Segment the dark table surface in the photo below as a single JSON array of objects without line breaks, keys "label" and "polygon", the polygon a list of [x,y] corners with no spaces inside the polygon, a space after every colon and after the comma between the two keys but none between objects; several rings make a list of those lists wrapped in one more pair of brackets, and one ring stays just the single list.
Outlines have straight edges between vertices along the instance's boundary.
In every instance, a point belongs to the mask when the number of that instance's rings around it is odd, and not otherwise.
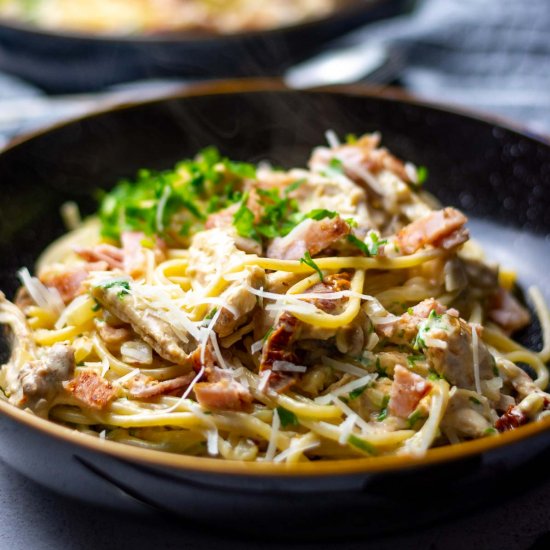
[{"label": "dark table surface", "polygon": [[499,504],[469,515],[416,530],[373,539],[367,535],[361,538],[334,543],[322,543],[315,541],[297,544],[265,541],[229,538],[223,532],[216,532],[214,517],[212,529],[206,532],[182,520],[164,517],[154,512],[134,515],[111,512],[64,498],[46,490],[0,463],[0,549],[50,550],[147,549],[212,550],[223,546],[224,550],[241,550],[287,548],[343,549],[350,550],[361,549],[394,550],[398,548],[441,550],[468,549],[550,549],[550,479],[538,486]]}]

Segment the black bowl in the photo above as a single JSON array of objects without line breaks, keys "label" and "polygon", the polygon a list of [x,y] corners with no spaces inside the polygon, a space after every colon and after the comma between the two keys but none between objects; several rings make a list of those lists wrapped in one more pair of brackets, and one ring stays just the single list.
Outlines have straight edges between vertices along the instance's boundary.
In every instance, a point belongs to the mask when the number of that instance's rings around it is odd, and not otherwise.
[{"label": "black bowl", "polygon": [[[139,167],[164,168],[212,143],[230,157],[255,162],[266,158],[281,166],[303,165],[311,148],[322,141],[326,128],[341,134],[381,130],[386,145],[398,155],[430,169],[428,187],[446,204],[457,205],[469,214],[474,235],[484,243],[490,256],[518,269],[520,284],[537,283],[550,298],[548,240],[550,229],[550,144],[506,125],[403,98],[391,91],[381,95],[361,88],[346,88],[335,91],[290,91],[273,82],[251,81],[205,87],[155,101],[119,108],[71,122],[19,141],[0,154],[0,178],[4,199],[0,204],[0,285],[10,296],[16,287],[15,272],[22,264],[30,267],[41,250],[64,231],[57,211],[64,200],[76,200],[87,213],[94,209],[93,193],[98,186],[111,186],[120,178],[134,174]],[[252,464],[188,457],[140,449],[80,434],[19,410],[0,400],[0,457],[27,476],[61,493],[101,505],[129,509],[138,501],[207,524],[214,518],[217,525],[273,536],[348,535],[362,531],[379,532],[415,525],[484,503],[489,497],[500,498],[545,477],[549,455],[549,419],[495,437],[432,450],[423,457],[371,458],[289,465]],[[537,325],[523,334],[523,342],[534,347],[541,344]]]},{"label": "black bowl", "polygon": [[247,76],[278,76],[294,63],[307,57],[327,42],[365,23],[400,13],[412,0],[341,0],[342,7],[329,16],[296,25],[260,32],[245,32],[229,35],[179,33],[121,36],[109,36],[42,30],[36,27],[0,20],[0,69],[29,81],[52,93],[81,92],[100,89],[113,84],[148,78],[164,78],[181,77],[200,80],[216,78]]}]

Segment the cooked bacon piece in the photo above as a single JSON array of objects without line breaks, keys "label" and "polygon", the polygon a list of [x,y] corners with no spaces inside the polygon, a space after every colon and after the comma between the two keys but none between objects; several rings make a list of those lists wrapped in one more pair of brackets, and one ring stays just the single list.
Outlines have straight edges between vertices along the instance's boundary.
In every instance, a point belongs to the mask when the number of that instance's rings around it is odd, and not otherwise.
[{"label": "cooked bacon piece", "polygon": [[399,365],[394,367],[394,378],[390,392],[389,409],[391,414],[402,418],[406,418],[417,408],[418,404],[423,397],[428,394],[431,388],[431,384],[422,377]]},{"label": "cooked bacon piece", "polygon": [[[351,286],[351,276],[347,271],[335,274],[326,276],[323,281],[313,286],[309,292],[322,294],[349,290]],[[320,298],[311,300],[318,308],[331,313],[341,306],[343,302],[347,301],[347,298],[343,298],[339,300],[327,299]]]},{"label": "cooked bacon piece", "polygon": [[490,308],[488,312],[489,317],[494,321],[506,332],[510,334],[528,325],[531,321],[530,313],[525,309],[511,293],[500,287],[497,292],[490,301]]},{"label": "cooked bacon piece", "polygon": [[274,239],[268,248],[267,253],[267,257],[287,260],[297,260],[303,257],[308,250],[311,256],[315,256],[338,241],[350,233],[350,226],[341,217],[337,216],[331,219],[326,218],[321,220],[306,219],[295,227],[289,234],[284,237],[279,237]]},{"label": "cooked bacon piece", "polygon": [[101,338],[106,344],[109,349],[119,349],[122,343],[130,340],[134,337],[134,333],[129,325],[117,327],[112,326],[107,323],[100,323],[98,326],[98,331]]},{"label": "cooked bacon piece", "polygon": [[[286,361],[294,364],[298,364],[299,360],[292,348],[293,342],[298,338],[301,325],[300,321],[289,313],[285,312],[280,317],[277,325],[268,338],[266,343],[263,348],[260,366],[260,371],[270,370],[275,361]],[[268,381],[268,386],[279,393],[288,390],[296,381],[296,376],[278,372],[271,372]]]},{"label": "cooked bacon piece", "polygon": [[64,384],[64,388],[74,396],[77,400],[81,401],[88,407],[99,410],[105,409],[116,396],[116,391],[110,383],[94,372],[90,371],[85,371],[72,380]]},{"label": "cooked bacon piece", "polygon": [[120,248],[107,244],[101,244],[93,247],[81,247],[75,246],[73,249],[76,254],[88,262],[94,262],[103,261],[107,263],[110,268],[117,269],[123,269],[123,265],[124,257],[123,252]]},{"label": "cooked bacon piece", "polygon": [[397,243],[400,249],[403,254],[412,254],[427,244],[431,244],[435,247],[449,249],[459,245],[466,241],[469,237],[469,233],[463,226],[467,222],[467,218],[459,211],[453,208],[449,207],[442,210],[435,211],[419,219],[404,227],[397,235]]},{"label": "cooked bacon piece", "polygon": [[[66,267],[61,271],[57,268],[45,269],[41,271],[39,278],[48,288],[56,288],[65,304],[69,303],[77,296],[84,293],[85,289],[83,283],[87,278],[90,272],[97,271],[106,271],[109,267],[106,261],[96,261],[94,262],[89,262],[81,266],[75,267]],[[24,293],[21,298],[25,300]]]},{"label": "cooked bacon piece", "polygon": [[172,379],[159,382],[148,377],[137,377],[132,380],[131,386],[128,391],[131,397],[138,399],[147,399],[171,393],[188,387],[195,377],[197,375],[193,372],[188,373],[188,374]]},{"label": "cooked bacon piece", "polygon": [[379,148],[380,140],[380,134],[374,133],[360,138],[356,143],[343,145],[335,149],[321,148],[316,149],[309,163],[311,167],[317,171],[321,171],[335,157],[342,161],[347,174],[350,178],[354,179],[361,176],[358,172],[365,169],[375,175],[384,169],[392,172],[402,180],[411,183],[411,180],[403,162],[392,154],[385,148]]},{"label": "cooked bacon piece", "polygon": [[508,431],[516,428],[528,422],[528,417],[518,406],[510,405],[506,412],[500,417],[498,419],[495,424],[496,429],[500,432]]},{"label": "cooked bacon piece", "polygon": [[82,284],[84,280],[86,280],[89,274],[87,270],[83,268],[73,268],[62,272],[48,271],[44,272],[40,275],[40,279],[47,287],[57,289],[64,303],[70,303],[75,297],[83,292]]},{"label": "cooked bacon piece", "polygon": [[296,364],[298,363],[298,359],[292,348],[292,343],[297,339],[300,323],[297,318],[286,312],[284,312],[280,317],[277,325],[268,338],[263,348],[260,371],[271,369],[274,361],[284,361]]},{"label": "cooked bacon piece", "polygon": [[432,311],[435,311],[436,314],[440,315],[447,312],[447,308],[443,305],[433,298],[428,298],[419,303],[412,308],[412,314],[416,316],[425,319],[427,319]]},{"label": "cooked bacon piece", "polygon": [[[411,313],[407,312],[396,319],[387,323],[376,325],[376,331],[379,335],[389,339],[393,339],[392,342],[400,344],[409,343],[417,334],[419,324],[422,320],[427,319],[432,310],[439,315],[447,312],[447,308],[432,297],[421,302],[412,308]],[[399,335],[399,341],[394,340]],[[453,309],[452,314],[456,313]]]},{"label": "cooked bacon piece", "polygon": [[246,412],[251,410],[253,398],[249,391],[239,383],[227,377],[223,377],[215,382],[202,382],[195,384],[193,390],[199,404],[209,410],[241,411]]}]

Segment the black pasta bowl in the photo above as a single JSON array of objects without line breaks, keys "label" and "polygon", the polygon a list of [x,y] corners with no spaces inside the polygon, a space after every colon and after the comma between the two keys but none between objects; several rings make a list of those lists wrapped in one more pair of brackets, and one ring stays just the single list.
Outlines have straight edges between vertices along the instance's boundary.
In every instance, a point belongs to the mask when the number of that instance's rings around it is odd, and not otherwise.
[{"label": "black pasta bowl", "polygon": [[[70,122],[19,140],[0,154],[0,178],[4,199],[0,205],[0,287],[11,297],[17,285],[15,273],[23,265],[31,267],[42,249],[64,231],[58,212],[62,202],[75,199],[86,213],[94,211],[94,191],[135,173],[141,167],[164,168],[208,145],[216,145],[228,157],[253,162],[268,159],[280,166],[303,165],[311,148],[321,142],[328,127],[340,135],[381,130],[385,144],[397,155],[430,168],[429,189],[445,204],[456,205],[469,214],[474,235],[484,244],[490,257],[517,269],[521,286],[535,283],[550,297],[550,257],[547,253],[550,230],[550,144],[543,139],[498,122],[419,102],[393,91],[379,92],[360,87],[294,92],[273,81],[239,81],[199,87],[163,99],[121,107]],[[214,517],[217,524],[233,530],[271,536],[343,536],[362,532],[379,533],[417,525],[502,498],[545,477],[550,450],[549,420],[529,424],[499,436],[433,449],[421,457],[390,456],[292,464],[249,463],[190,457],[137,448],[84,435],[24,412],[0,399],[0,458],[28,477],[68,496],[116,509],[136,509],[140,503],[209,525]],[[540,328],[535,324],[522,335],[522,343],[535,348],[540,345]]]},{"label": "black pasta bowl", "polygon": [[170,78],[205,79],[248,76],[279,76],[290,66],[315,52],[325,43],[367,22],[399,14],[407,7],[411,0],[339,0],[338,8],[329,15],[296,24],[264,31],[244,31],[229,35],[216,34],[212,32],[181,32],[117,35],[102,35],[82,32],[52,31],[28,24],[0,19],[0,47],[4,51],[0,57],[0,69],[33,83],[50,93],[73,93],[100,89],[111,85],[149,78]]}]

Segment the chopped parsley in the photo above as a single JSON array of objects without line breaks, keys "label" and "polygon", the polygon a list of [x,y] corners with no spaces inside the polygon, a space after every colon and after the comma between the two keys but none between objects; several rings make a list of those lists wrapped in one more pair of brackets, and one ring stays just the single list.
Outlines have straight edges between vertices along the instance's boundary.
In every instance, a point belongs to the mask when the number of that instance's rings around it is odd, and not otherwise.
[{"label": "chopped parsley", "polygon": [[348,439],[348,444],[368,454],[374,455],[377,454],[376,449],[371,443],[353,434],[351,434]]},{"label": "chopped parsley", "polygon": [[381,409],[376,419],[380,422],[386,419],[387,418],[389,413],[388,408],[390,398],[389,394],[385,394],[382,400],[381,407]]},{"label": "chopped parsley", "polygon": [[346,143],[350,145],[352,145],[356,144],[358,140],[357,135],[352,133],[348,133],[346,136]]},{"label": "chopped parsley", "polygon": [[215,307],[204,317],[202,325],[207,325],[209,324],[208,321],[211,321],[217,313],[218,309],[219,308]]},{"label": "chopped parsley", "polygon": [[407,357],[407,361],[410,366],[412,367],[416,366],[416,362],[425,360],[425,356],[423,355],[411,355]]},{"label": "chopped parsley", "polygon": [[412,413],[411,413],[407,419],[407,424],[408,428],[412,429],[418,421],[425,419],[425,418],[420,410],[416,410]]},{"label": "chopped parsley", "polygon": [[413,349],[417,350],[426,347],[426,344],[424,338],[428,332],[429,332],[433,329],[438,329],[448,331],[449,327],[443,319],[443,315],[437,314],[435,310],[431,310],[428,318],[423,321],[419,324],[417,334],[412,343]]},{"label": "chopped parsley", "polygon": [[98,312],[102,307],[102,306],[94,297],[94,302],[95,302],[94,306],[91,308],[93,312]]},{"label": "chopped parsley", "polygon": [[100,194],[101,203],[99,213],[101,224],[101,236],[114,241],[119,241],[122,231],[140,231],[149,236],[157,233],[170,243],[184,243],[193,228],[202,229],[201,223],[205,220],[207,214],[223,209],[241,200],[244,179],[254,179],[256,174],[255,167],[250,164],[232,161],[221,156],[217,149],[211,147],[203,150],[193,159],[179,162],[173,169],[160,172],[148,170],[140,170],[134,180],[122,180],[109,192]]},{"label": "chopped parsley", "polygon": [[303,258],[300,259],[300,263],[303,263],[317,272],[322,283],[324,281],[323,274],[320,268],[319,267],[312,258],[309,252],[310,251],[306,251]]},{"label": "chopped parsley", "polygon": [[486,429],[485,429],[483,433],[484,436],[493,436],[498,434],[498,432],[494,427],[490,427]]},{"label": "chopped parsley", "polygon": [[315,209],[308,212],[305,216],[305,218],[310,218],[318,221],[327,218],[331,219],[337,216],[339,214],[334,211],[330,211],[326,209]]},{"label": "chopped parsley", "polygon": [[417,179],[416,185],[418,186],[422,186],[425,182],[427,179],[429,174],[428,170],[426,166],[418,166],[417,169],[416,173]]},{"label": "chopped parsley", "polygon": [[361,396],[368,387],[368,383],[367,385],[362,386],[353,390],[349,393],[349,399],[350,401],[356,399]]},{"label": "chopped parsley", "polygon": [[269,328],[269,329],[264,336],[263,335],[262,341],[265,342],[273,332],[274,331],[274,327],[273,326]]},{"label": "chopped parsley", "polygon": [[130,285],[129,281],[121,279],[114,279],[104,283],[100,283],[98,286],[106,290],[113,288],[118,289],[117,296],[120,300],[125,296],[130,294]]},{"label": "chopped parsley", "polygon": [[288,426],[298,426],[299,424],[297,416],[292,412],[280,406],[276,408],[280,419],[281,425],[284,429]]},{"label": "chopped parsley", "polygon": [[303,184],[307,181],[307,180],[303,178],[298,180],[297,180],[287,186],[284,191],[285,196],[296,190]]},{"label": "chopped parsley", "polygon": [[355,246],[364,254],[368,257],[373,257],[378,255],[381,246],[387,244],[388,240],[381,240],[377,233],[372,231],[368,235],[366,240],[364,242],[352,234],[348,235],[347,239],[349,243]]},{"label": "chopped parsley", "polygon": [[483,403],[476,398],[472,396],[470,396],[469,399],[471,402],[477,405],[481,405]]},{"label": "chopped parsley", "polygon": [[336,158],[332,158],[329,163],[326,169],[323,173],[326,177],[332,177],[339,176],[344,174],[344,170],[342,161]]},{"label": "chopped parsley", "polygon": [[247,206],[248,194],[245,194],[238,209],[233,216],[233,222],[238,234],[242,237],[258,240],[258,234],[255,228],[255,215]]},{"label": "chopped parsley", "polygon": [[377,356],[375,364],[376,372],[382,377],[387,377],[387,370],[381,366],[380,358],[378,357]]}]

